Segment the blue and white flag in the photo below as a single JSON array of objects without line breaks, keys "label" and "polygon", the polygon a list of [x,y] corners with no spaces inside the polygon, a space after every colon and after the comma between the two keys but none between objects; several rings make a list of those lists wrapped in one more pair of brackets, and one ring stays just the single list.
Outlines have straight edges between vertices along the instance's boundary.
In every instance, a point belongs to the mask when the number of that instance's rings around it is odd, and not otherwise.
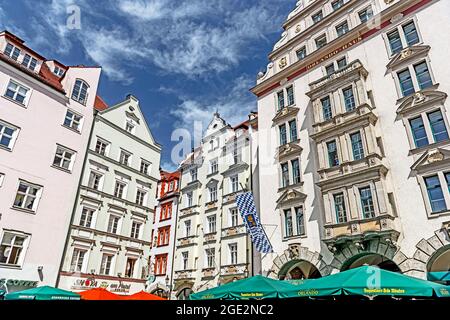
[{"label": "blue and white flag", "polygon": [[273,249],[271,244],[260,222],[256,209],[252,192],[247,192],[237,196],[236,200],[239,211],[245,223],[248,233],[251,235],[251,239],[257,251],[261,253],[272,253]]}]

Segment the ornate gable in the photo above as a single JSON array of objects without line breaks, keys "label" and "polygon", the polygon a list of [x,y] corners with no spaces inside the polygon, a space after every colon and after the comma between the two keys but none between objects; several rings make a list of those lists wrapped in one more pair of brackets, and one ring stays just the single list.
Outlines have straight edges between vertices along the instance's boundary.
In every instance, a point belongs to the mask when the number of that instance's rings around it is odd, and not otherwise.
[{"label": "ornate gable", "polygon": [[299,111],[299,109],[300,108],[287,106],[278,111],[272,121],[273,121],[273,125],[277,125],[278,124],[285,121],[288,117],[289,118],[293,117],[297,115]]},{"label": "ornate gable", "polygon": [[207,128],[205,133],[205,137],[207,137],[219,131],[224,128],[229,126],[224,119],[223,120],[218,112],[217,111],[214,115],[213,119],[212,119]]},{"label": "ornate gable", "polygon": [[437,104],[443,105],[447,98],[447,94],[443,92],[429,89],[418,92],[413,95],[409,97],[404,101],[401,104],[396,111],[398,115],[404,115],[414,111],[419,108],[423,108],[429,106],[433,106]]},{"label": "ornate gable", "polygon": [[388,72],[397,68],[401,65],[409,62],[412,60],[419,59],[419,58],[427,56],[429,51],[432,47],[425,45],[418,45],[416,46],[408,47],[404,49],[393,57],[390,62],[386,65]]},{"label": "ornate gable", "polygon": [[138,123],[139,125],[140,121],[140,118],[133,112],[125,111],[127,117],[128,117],[132,119]]},{"label": "ornate gable", "polygon": [[306,199],[307,195],[297,190],[291,189],[289,189],[283,192],[283,193],[276,202],[277,204],[277,208],[279,208],[292,203],[297,203],[302,202]]},{"label": "ornate gable", "polygon": [[283,159],[292,155],[298,155],[301,153],[302,149],[297,143],[293,142],[293,143],[286,144],[279,147],[277,152],[275,156],[275,159],[279,160]]},{"label": "ornate gable", "polygon": [[437,148],[435,149],[427,150],[411,167],[412,172],[421,173],[433,170],[438,168],[441,166],[445,166],[447,167],[450,163],[450,150],[445,149],[441,148]]}]

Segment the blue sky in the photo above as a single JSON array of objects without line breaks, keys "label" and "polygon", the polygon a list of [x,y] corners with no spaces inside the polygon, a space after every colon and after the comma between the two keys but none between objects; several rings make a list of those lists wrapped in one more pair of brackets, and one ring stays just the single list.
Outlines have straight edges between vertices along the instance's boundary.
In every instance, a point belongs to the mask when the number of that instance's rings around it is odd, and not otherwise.
[{"label": "blue sky", "polygon": [[[267,56],[282,33],[281,25],[295,5],[296,0],[109,0],[0,0],[0,28],[9,30],[25,40],[28,45],[48,58],[54,58],[66,64],[102,65],[103,69],[99,93],[109,105],[122,101],[129,92],[138,97],[155,139],[163,146],[162,167],[169,170],[175,168],[170,158],[171,149],[176,142],[171,141],[172,131],[176,128],[192,129],[194,120],[200,120],[206,126],[214,111],[218,110],[225,119],[234,125],[245,120],[249,112],[256,109],[256,99],[248,90],[255,84],[257,72],[265,69],[268,62]],[[73,30],[67,28],[68,9],[73,3],[80,8],[81,28]]]}]

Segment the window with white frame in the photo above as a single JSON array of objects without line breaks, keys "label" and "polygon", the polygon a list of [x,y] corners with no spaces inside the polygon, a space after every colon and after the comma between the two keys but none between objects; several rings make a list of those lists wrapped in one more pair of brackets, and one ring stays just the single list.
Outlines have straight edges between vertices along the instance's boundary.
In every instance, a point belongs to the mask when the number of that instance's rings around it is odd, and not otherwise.
[{"label": "window with white frame", "polygon": [[304,235],[306,234],[305,229],[305,223],[304,216],[303,207],[297,207],[295,208],[294,209],[295,213],[296,225],[296,235],[300,235],[298,236]]},{"label": "window with white frame", "polygon": [[292,213],[291,209],[287,209],[283,210],[284,214],[285,230],[285,237],[292,237],[293,235],[293,228]]},{"label": "window with white frame", "polygon": [[140,172],[146,175],[149,175],[151,163],[145,160],[141,159],[140,170]]},{"label": "window with white frame", "polygon": [[295,98],[293,85],[290,85],[280,91],[276,93],[277,105],[277,109],[280,110],[287,106],[291,106],[295,104]]},{"label": "window with white frame", "polygon": [[343,21],[345,22],[339,24],[335,27],[336,31],[337,37],[340,37],[346,34],[349,30],[349,26],[347,21]]},{"label": "window with white frame", "polygon": [[127,184],[124,182],[117,180],[116,181],[114,191],[114,196],[122,199],[126,197],[126,190]]},{"label": "window with white frame", "polygon": [[183,251],[181,255],[182,255],[182,260],[181,258],[182,262],[181,260],[182,263],[181,268],[183,270],[187,270],[188,268],[189,256],[189,252],[187,251]]},{"label": "window with white frame", "polygon": [[425,60],[418,63],[411,65],[404,69],[399,71],[396,73],[397,79],[401,93],[403,97],[409,96],[416,92],[433,86],[433,81],[428,63]]},{"label": "window with white frame", "polygon": [[121,217],[117,215],[111,214],[109,218],[108,223],[107,232],[110,233],[114,234],[118,234],[119,230]]},{"label": "window with white frame", "polygon": [[289,166],[288,162],[281,164],[281,184],[282,188],[289,186]]},{"label": "window with white frame", "polygon": [[191,169],[190,171],[191,181],[192,182],[197,180],[197,173],[198,171],[196,167],[195,169]]},{"label": "window with white frame", "polygon": [[127,119],[125,126],[125,130],[128,132],[132,134],[134,134],[136,126],[135,122],[133,120],[129,119]]},{"label": "window with white frame", "polygon": [[5,46],[4,54],[10,58],[16,61],[17,61],[18,57],[20,56],[21,50],[15,46],[10,43],[7,43],[6,48]]},{"label": "window with white frame", "polygon": [[5,175],[2,173],[0,173],[0,187],[4,186],[3,185]]},{"label": "window with white frame", "polygon": [[0,264],[12,266],[20,266],[23,262],[26,252],[29,236],[24,234],[13,232],[8,231],[4,231],[0,244]]},{"label": "window with white frame", "polygon": [[83,207],[80,219],[80,226],[88,228],[92,228],[93,218],[96,210],[91,208],[85,207]]},{"label": "window with white frame", "polygon": [[63,77],[62,76],[64,73],[64,69],[60,68],[60,67],[55,65],[53,72],[53,73],[59,77]]},{"label": "window with white frame", "polygon": [[184,223],[184,231],[185,237],[190,237],[191,235],[191,220],[185,220]]},{"label": "window with white frame", "polygon": [[87,254],[87,250],[83,250],[78,248],[74,248],[71,261],[70,268],[70,272],[83,272],[85,271],[84,264],[85,258]]},{"label": "window with white frame", "polygon": [[66,148],[61,146],[57,146],[57,148],[53,162],[53,166],[67,170],[71,171],[73,167],[75,156],[75,152]]},{"label": "window with white frame", "polygon": [[85,105],[87,100],[89,87],[87,83],[81,79],[77,79],[73,88],[71,98],[76,101],[83,105]]},{"label": "window with white frame", "polygon": [[347,222],[347,215],[345,201],[344,193],[338,193],[333,195],[336,218],[336,222],[339,223],[343,223]]},{"label": "window with white frame", "polygon": [[72,129],[78,132],[82,131],[81,130],[83,117],[80,115],[70,110],[67,110],[63,124],[64,126]]},{"label": "window with white frame", "polygon": [[141,222],[133,221],[132,224],[131,230],[130,237],[135,239],[139,239],[141,234],[142,223]]},{"label": "window with white frame", "polygon": [[280,144],[281,146],[287,144],[288,140],[287,139],[287,131],[286,124],[283,124],[279,126]]},{"label": "window with white frame", "polygon": [[16,127],[0,120],[0,147],[4,148],[8,150],[12,150],[18,135],[19,129]]},{"label": "window with white frame", "polygon": [[351,134],[350,133],[350,138],[352,150],[353,160],[360,160],[364,158],[365,157],[363,143],[360,130],[358,131]]},{"label": "window with white frame", "polygon": [[320,36],[315,39],[316,49],[318,50],[325,46],[327,43],[327,38],[325,34],[324,34]]},{"label": "window with white frame", "polygon": [[374,218],[375,216],[374,199],[373,201],[372,192],[370,186],[367,186],[359,188],[359,193],[360,197],[362,214],[362,218],[365,219]]},{"label": "window with white frame", "polygon": [[337,144],[336,140],[333,140],[326,143],[327,149],[328,159],[329,163],[329,167],[331,168],[339,165],[339,159],[338,155]]},{"label": "window with white frame", "polygon": [[324,16],[323,15],[323,11],[321,10],[318,12],[317,12],[311,16],[311,18],[313,22],[313,23],[317,23],[322,20]]},{"label": "window with white frame", "polygon": [[208,233],[215,233],[216,231],[216,215],[211,215],[207,217],[207,218]]},{"label": "window with white frame", "polygon": [[136,199],[135,203],[140,206],[144,206],[146,203],[147,193],[148,192],[142,189],[137,189],[136,195]]},{"label": "window with white frame", "polygon": [[210,161],[210,174],[217,173],[218,171],[218,160],[216,159]]},{"label": "window with white frame", "polygon": [[238,263],[238,247],[237,243],[232,243],[228,245],[229,249],[229,263],[230,265],[234,265]]},{"label": "window with white frame", "polygon": [[131,153],[124,150],[121,150],[120,152],[120,156],[119,161],[122,165],[129,166],[131,165]]},{"label": "window with white frame", "polygon": [[188,192],[186,195],[186,206],[189,207],[193,206],[193,194],[192,192]]},{"label": "window with white frame", "polygon": [[101,155],[106,156],[107,154],[108,148],[110,144],[110,143],[103,139],[99,137],[97,137],[95,148],[95,152]]},{"label": "window with white frame", "polygon": [[370,19],[373,17],[374,13],[371,5],[369,5],[369,6],[358,12],[359,20],[360,18],[361,23],[365,23]]},{"label": "window with white frame", "polygon": [[114,255],[105,253],[106,254],[103,254],[101,263],[100,272],[101,275],[112,275],[113,271],[113,265]]},{"label": "window with white frame", "polygon": [[230,178],[231,192],[234,193],[238,191],[239,189],[239,181],[237,173],[236,175],[231,176]]},{"label": "window with white frame", "polygon": [[103,178],[103,174],[99,173],[95,171],[91,171],[89,176],[88,187],[97,190],[101,190],[102,186]]},{"label": "window with white frame", "polygon": [[296,51],[296,55],[299,61],[305,59],[307,55],[307,51],[306,46],[302,46],[301,48]]},{"label": "window with white frame", "polygon": [[37,208],[40,196],[42,192],[42,187],[40,186],[34,185],[24,181],[20,181],[17,193],[14,202],[14,207],[29,210],[35,212]]},{"label": "window with white frame", "polygon": [[293,184],[298,184],[301,182],[300,175],[300,164],[299,159],[293,159],[291,161]]},{"label": "window with white frame", "polygon": [[215,249],[213,248],[207,248],[209,249],[205,249],[206,263],[205,267],[208,268],[213,268],[215,264]]},{"label": "window with white frame", "polygon": [[290,138],[290,142],[293,142],[297,140],[298,138],[297,127],[297,123],[296,119],[294,119],[288,122],[289,126]]},{"label": "window with white frame", "polygon": [[22,65],[29,69],[33,71],[35,71],[35,69],[37,65],[37,60],[28,54],[25,54],[25,55],[22,61]]},{"label": "window with white frame", "polygon": [[387,42],[388,40],[390,54],[393,55],[398,53],[405,48],[409,47],[421,42],[417,28],[414,20],[412,20],[398,26],[394,30],[387,32]]},{"label": "window with white frame", "polygon": [[208,188],[209,192],[209,202],[212,202],[217,201],[217,186],[213,185],[215,186],[212,186]]},{"label": "window with white frame", "polygon": [[229,222],[229,226],[231,227],[235,227],[239,225],[239,213],[237,208],[232,208],[228,211],[230,212],[229,216],[230,216]]},{"label": "window with white frame", "polygon": [[129,278],[133,278],[134,276],[135,271],[137,263],[136,264],[137,260],[136,258],[132,258],[128,257],[126,263],[125,273],[125,277]]},{"label": "window with white frame", "polygon": [[15,81],[11,80],[10,80],[6,90],[5,95],[6,97],[19,103],[23,105],[25,105],[29,94],[30,89],[22,85]]},{"label": "window with white frame", "polygon": [[426,146],[431,143],[435,143],[448,140],[449,136],[446,122],[442,113],[442,111],[440,108],[431,112],[421,113],[420,115],[413,117],[408,120],[410,128],[411,135],[414,142],[414,146],[412,147],[418,148]]},{"label": "window with white frame", "polygon": [[340,8],[344,5],[344,0],[335,0],[337,1],[333,1],[331,4],[334,11],[338,10]]}]

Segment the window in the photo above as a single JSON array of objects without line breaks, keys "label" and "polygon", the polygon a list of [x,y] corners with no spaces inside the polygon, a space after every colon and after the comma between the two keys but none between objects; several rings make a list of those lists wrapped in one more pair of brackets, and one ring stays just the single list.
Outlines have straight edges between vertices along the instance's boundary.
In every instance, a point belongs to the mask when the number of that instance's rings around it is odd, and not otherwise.
[{"label": "window", "polygon": [[55,65],[53,72],[56,75],[60,77],[64,74],[64,70],[61,68]]},{"label": "window", "polygon": [[103,175],[99,173],[92,171],[91,170],[89,178],[88,187],[96,190],[100,190],[101,184],[102,179]]},{"label": "window", "polygon": [[61,146],[58,146],[57,149],[54,159],[53,164],[53,166],[67,170],[71,170],[73,165],[73,162],[75,157],[75,153]]},{"label": "window", "polygon": [[414,65],[414,68],[419,86],[421,90],[425,89],[433,85],[433,82],[426,62],[425,61],[418,64]]},{"label": "window", "polygon": [[406,40],[408,46],[411,46],[420,42],[419,37],[417,30],[413,21],[410,21],[410,22],[402,26],[402,27]]},{"label": "window", "polygon": [[296,51],[296,53],[298,60],[302,60],[306,58],[307,54],[306,50],[306,46],[303,46],[303,47]]},{"label": "window", "polygon": [[236,192],[239,190],[239,182],[238,175],[236,175],[231,177],[230,176],[231,188],[231,192],[235,193]]},{"label": "window", "polygon": [[400,35],[398,30],[396,30],[391,32],[387,34],[392,54],[395,54],[399,52],[403,49],[403,46],[401,40]]},{"label": "window", "polygon": [[297,140],[298,139],[297,132],[297,126],[295,118],[294,120],[289,121],[290,137],[290,141],[292,142]]},{"label": "window", "polygon": [[325,121],[331,119],[333,115],[332,112],[330,97],[328,96],[322,99],[321,100],[323,115]]},{"label": "window", "polygon": [[38,186],[33,185],[23,181],[21,181],[18,188],[14,203],[14,207],[34,211],[36,211],[40,195],[42,188]]},{"label": "window", "polygon": [[212,160],[210,163],[210,172],[211,174],[219,172],[218,171],[218,161],[216,160]]},{"label": "window", "polygon": [[21,264],[24,258],[26,247],[26,243],[28,239],[28,236],[18,234],[4,231],[3,236],[0,245],[0,264],[4,264],[8,265],[17,266]]},{"label": "window", "polygon": [[373,10],[371,6],[368,6],[368,7],[364,9],[358,13],[361,23],[365,23],[366,22],[371,18],[373,17]]},{"label": "window", "polygon": [[323,12],[321,11],[318,12],[312,15],[312,17],[313,23],[317,23],[322,20],[323,16]]},{"label": "window", "polygon": [[13,147],[17,136],[18,130],[18,129],[10,125],[0,121],[0,146],[9,150],[12,150]]},{"label": "window", "polygon": [[88,228],[91,228],[93,217],[95,210],[88,208],[83,207],[82,212],[80,220],[80,226]]},{"label": "window", "polygon": [[297,235],[305,235],[305,234],[304,215],[302,207],[296,207],[295,210],[296,217],[296,221]]},{"label": "window", "polygon": [[70,272],[82,272],[83,270],[83,264],[86,253],[86,252],[87,251],[76,248],[74,248],[71,261],[70,268]]},{"label": "window", "polygon": [[238,210],[237,208],[234,208],[230,209],[230,227],[235,227],[239,225],[239,217]]},{"label": "window", "polygon": [[24,58],[22,62],[22,65],[31,70],[34,71],[37,65],[37,60],[29,55],[30,54],[25,54]]},{"label": "window", "polygon": [[286,126],[287,125],[283,124],[279,126],[280,138],[280,145],[285,145],[287,142],[287,131]]},{"label": "window", "polygon": [[8,43],[5,49],[4,54],[14,60],[17,61],[18,58],[20,54],[21,50],[18,48],[9,43]]},{"label": "window", "polygon": [[117,234],[118,232],[119,225],[120,219],[120,217],[115,215],[110,215],[108,223],[108,227],[107,231],[108,233]]},{"label": "window", "polygon": [[341,69],[345,67],[346,65],[347,67],[347,61],[346,57],[344,57],[342,58],[337,60],[337,63],[338,69]]},{"label": "window", "polygon": [[112,271],[112,264],[113,258],[114,256],[110,254],[103,254],[102,259],[100,271],[100,274],[105,275],[111,275]]},{"label": "window", "polygon": [[338,37],[340,37],[347,33],[349,30],[348,22],[346,20],[345,22],[336,26],[336,32]]},{"label": "window", "polygon": [[231,243],[233,244],[229,244],[229,252],[230,260],[229,260],[231,265],[233,265],[237,264],[238,256],[237,247],[237,243]]},{"label": "window", "polygon": [[147,192],[141,189],[138,189],[136,193],[136,204],[140,206],[144,206],[146,201],[147,193]]},{"label": "window", "polygon": [[172,181],[174,180],[170,181],[169,186],[169,192],[173,191],[174,189],[174,181]]},{"label": "window", "polygon": [[408,96],[414,93],[415,91],[414,85],[412,79],[409,69],[404,70],[397,73],[400,85],[401,90],[404,97]]},{"label": "window", "polygon": [[240,163],[242,160],[242,152],[241,148],[238,148],[236,141],[235,144],[233,148],[233,163],[236,164]]},{"label": "window", "polygon": [[188,264],[189,252],[185,251],[186,252],[182,252],[182,270],[187,270],[188,268]]},{"label": "window", "polygon": [[125,126],[125,130],[130,133],[134,133],[135,126],[134,123],[130,122],[132,121],[127,121]]},{"label": "window", "polygon": [[330,75],[334,73],[335,72],[334,63],[331,64],[325,67],[326,75]]},{"label": "window", "polygon": [[373,200],[371,190],[371,189],[368,185],[368,187],[359,188],[360,200],[361,200],[362,214],[364,219],[367,219],[375,217],[375,212]]},{"label": "window", "polygon": [[127,152],[123,150],[121,150],[120,153],[120,157],[119,162],[122,164],[126,166],[130,166],[130,163],[131,153]]},{"label": "window", "polygon": [[189,207],[193,206],[193,196],[192,192],[190,192],[186,194],[187,200],[187,207]]},{"label": "window", "polygon": [[209,198],[210,202],[218,201],[217,200],[217,187],[215,186],[213,186],[209,188]]},{"label": "window", "polygon": [[23,105],[25,105],[25,101],[27,97],[29,90],[29,89],[23,86],[12,80],[10,80],[6,91],[5,96]]},{"label": "window", "polygon": [[80,132],[81,130],[81,125],[83,117],[69,110],[67,110],[63,125],[76,131]]},{"label": "window", "polygon": [[344,4],[344,0],[339,0],[332,2],[332,6],[333,10],[337,10],[343,6]]},{"label": "window", "polygon": [[335,210],[336,214],[337,223],[343,223],[347,222],[347,217],[346,212],[345,201],[343,193],[339,193],[334,195]]},{"label": "window", "polygon": [[191,178],[191,182],[196,181],[197,179],[197,169],[191,169],[190,172]]},{"label": "window", "polygon": [[172,202],[169,202],[169,203],[162,205],[161,212],[160,220],[166,220],[171,218],[172,210]]},{"label": "window", "polygon": [[318,49],[319,49],[325,46],[327,43],[326,35],[323,35],[315,39],[316,47]]},{"label": "window", "polygon": [[347,88],[343,90],[344,102],[347,113],[355,109],[356,105],[354,95],[352,86]]},{"label": "window", "polygon": [[191,234],[191,220],[186,220],[184,223],[185,237],[189,237]]},{"label": "window", "polygon": [[213,248],[209,249],[207,249],[205,250],[206,258],[206,267],[209,268],[213,268],[215,264],[215,249]]},{"label": "window", "polygon": [[134,272],[137,259],[129,258],[127,258],[126,266],[125,271],[125,277],[129,278],[133,278],[134,276]]},{"label": "window", "polygon": [[329,162],[329,164],[330,167],[338,166],[339,164],[339,160],[338,156],[337,149],[336,141],[334,140],[327,143],[328,156]]},{"label": "window", "polygon": [[297,184],[300,183],[300,169],[299,160],[297,159],[295,159],[291,161],[293,173],[293,184]]},{"label": "window", "polygon": [[119,181],[116,181],[114,192],[114,196],[118,198],[124,198],[124,192],[126,185],[127,184]]},{"label": "window", "polygon": [[161,254],[163,255],[159,255],[155,256],[155,269],[154,271],[156,275],[164,275],[166,274],[167,266],[167,254]]},{"label": "window", "polygon": [[429,199],[431,207],[432,213],[434,213],[442,211],[447,210],[447,208],[439,179],[437,175],[429,177],[427,177],[424,179]]},{"label": "window", "polygon": [[294,105],[295,102],[294,97],[294,93],[293,86],[289,86],[286,90],[287,94],[288,106]]},{"label": "window", "polygon": [[144,160],[141,160],[140,167],[140,172],[146,175],[150,174],[149,173],[150,163]]},{"label": "window", "polygon": [[74,86],[72,93],[72,99],[80,103],[80,104],[85,105],[87,100],[88,88],[89,87],[86,82],[82,81],[84,80],[77,79]]},{"label": "window", "polygon": [[2,187],[5,175],[2,173],[0,173],[0,187]]},{"label": "window", "polygon": [[284,188],[288,186],[289,184],[289,168],[288,163],[283,163],[282,165],[281,163],[282,181],[282,187]]},{"label": "window", "polygon": [[428,145],[429,143],[426,132],[422,117],[420,116],[419,116],[417,117],[409,120],[410,125],[412,133],[412,134],[416,148],[419,148]]},{"label": "window", "polygon": [[207,217],[208,229],[208,233],[215,233],[216,231],[216,215],[211,215]]},{"label": "window", "polygon": [[164,246],[169,245],[170,235],[170,226],[168,227],[163,227],[158,229],[158,241],[157,239],[158,246]]},{"label": "window", "polygon": [[288,210],[284,210],[285,226],[285,237],[289,237],[293,236],[293,231],[292,216],[291,209],[286,209]]},{"label": "window", "polygon": [[285,107],[284,93],[285,92],[281,91],[277,93],[278,109],[279,110],[280,110]]},{"label": "window", "polygon": [[403,48],[407,47],[412,46],[420,42],[419,36],[414,21],[409,21],[411,22],[406,23],[399,27],[398,27],[393,31],[387,34],[388,39],[391,51],[391,54],[395,54],[400,52]]},{"label": "window", "polygon": [[351,133],[350,137],[352,149],[353,157],[354,160],[359,160],[364,158],[364,151],[363,144],[360,132],[357,132],[352,134]]},{"label": "window", "polygon": [[445,123],[442,114],[440,110],[438,110],[427,114],[428,119],[429,121],[433,136],[435,142],[439,142],[441,141],[448,140],[449,138]]}]

